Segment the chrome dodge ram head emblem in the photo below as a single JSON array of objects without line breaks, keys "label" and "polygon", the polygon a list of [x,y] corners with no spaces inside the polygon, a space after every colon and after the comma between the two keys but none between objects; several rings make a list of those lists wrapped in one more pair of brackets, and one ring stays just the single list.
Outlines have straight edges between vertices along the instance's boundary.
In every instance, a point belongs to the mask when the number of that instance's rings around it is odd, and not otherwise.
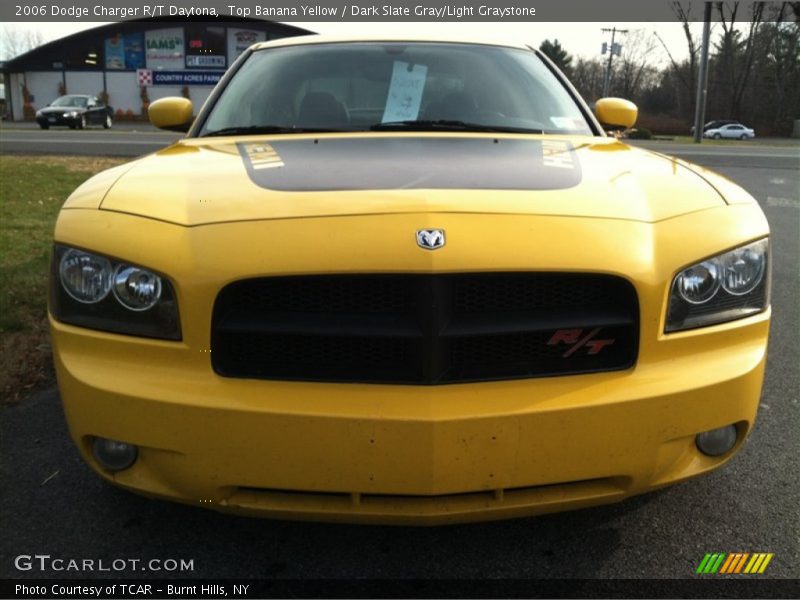
[{"label": "chrome dodge ram head emblem", "polygon": [[435,250],[444,246],[445,244],[445,233],[443,229],[425,229],[416,231],[416,237],[418,246],[427,250]]}]

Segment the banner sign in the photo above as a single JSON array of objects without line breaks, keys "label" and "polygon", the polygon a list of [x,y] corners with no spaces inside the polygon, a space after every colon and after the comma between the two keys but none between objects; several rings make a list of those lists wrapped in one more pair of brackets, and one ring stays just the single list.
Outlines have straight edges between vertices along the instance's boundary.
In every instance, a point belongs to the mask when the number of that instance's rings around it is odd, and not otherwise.
[{"label": "banner sign", "polygon": [[228,28],[228,56],[231,63],[243,52],[253,44],[266,40],[266,35],[264,31],[257,31],[249,29],[232,28]]},{"label": "banner sign", "polygon": [[148,69],[184,69],[184,31],[182,27],[145,31],[146,60]]},{"label": "banner sign", "polygon": [[154,70],[150,72],[152,85],[189,86],[212,86],[216,85],[224,74],[224,71],[162,71]]},{"label": "banner sign", "polygon": [[144,67],[145,62],[144,41],[144,37],[142,33],[122,34],[117,33],[105,40],[104,48],[105,60],[105,69],[110,70],[135,70]]},{"label": "banner sign", "polygon": [[222,55],[212,55],[209,54],[205,55],[186,55],[186,67],[224,68],[226,67],[226,57]]},{"label": "banner sign", "polygon": [[132,70],[145,67],[145,49],[144,34],[141,32],[124,34],[125,69]]},{"label": "banner sign", "polygon": [[120,70],[125,69],[125,55],[124,38],[122,34],[117,34],[105,40],[104,50],[105,58],[105,69],[112,70]]}]

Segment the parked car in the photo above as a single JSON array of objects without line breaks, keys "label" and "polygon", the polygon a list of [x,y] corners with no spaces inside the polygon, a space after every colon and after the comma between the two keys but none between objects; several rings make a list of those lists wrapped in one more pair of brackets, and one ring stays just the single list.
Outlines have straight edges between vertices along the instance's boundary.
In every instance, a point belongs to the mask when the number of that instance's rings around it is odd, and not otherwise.
[{"label": "parked car", "polygon": [[109,129],[112,125],[113,108],[105,105],[95,96],[70,94],[59,97],[46,107],[36,111],[36,121],[42,129],[47,129],[52,126],[67,126],[72,129],[78,128],[82,129],[90,125],[99,125]]},{"label": "parked car", "polygon": [[[725,125],[738,123],[738,121],[732,120],[713,120],[706,123],[703,127],[704,132],[710,129],[714,129]],[[695,128],[693,124],[690,129],[690,133],[694,135]]]},{"label": "parked car", "polygon": [[637,106],[616,97],[597,101],[594,115],[546,55],[525,45],[402,39],[347,40],[311,35],[260,43],[247,50],[196,116],[187,97],[156,99],[147,111],[154,126],[189,133],[170,147],[92,177],[66,201],[55,226],[49,311],[58,384],[71,435],[86,462],[105,480],[128,490],[217,510],[282,518],[423,524],[515,517],[610,503],[722,467],[741,447],[754,427],[763,378],[769,325],[769,224],[755,199],[728,179],[677,159],[633,147],[605,134],[603,126],[629,128],[636,122]]},{"label": "parked car", "polygon": [[736,123],[708,129],[704,132],[703,136],[707,138],[718,139],[751,139],[755,137],[754,130],[746,127],[744,125]]}]

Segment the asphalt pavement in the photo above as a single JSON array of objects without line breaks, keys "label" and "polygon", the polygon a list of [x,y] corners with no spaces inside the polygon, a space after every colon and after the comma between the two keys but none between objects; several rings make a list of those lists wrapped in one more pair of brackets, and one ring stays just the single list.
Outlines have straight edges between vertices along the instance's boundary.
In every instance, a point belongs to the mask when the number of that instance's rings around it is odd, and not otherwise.
[{"label": "asphalt pavement", "polygon": [[[705,552],[774,552],[766,577],[800,578],[800,364],[797,359],[797,335],[800,330],[800,273],[800,160],[797,147],[732,146],[716,145],[671,147],[664,143],[656,148],[714,168],[746,188],[762,205],[772,227],[773,287],[773,318],[766,377],[758,422],[745,448],[725,467],[705,476],[615,505],[528,519],[427,529],[284,522],[227,516],[203,509],[141,498],[106,485],[85,466],[68,437],[55,386],[41,391],[18,405],[0,409],[0,524],[0,578],[77,576],[65,573],[16,570],[13,559],[20,554],[48,554],[54,557],[105,559],[126,558],[193,559],[194,572],[180,574],[206,578],[239,577],[318,578],[691,578]],[[118,147],[145,149],[145,143],[169,143],[163,133],[98,132],[104,141],[120,140]],[[86,140],[96,132],[48,133],[65,142],[56,148],[66,149],[71,138]],[[126,570],[112,576],[161,577],[166,573]],[[0,150],[7,151],[10,140],[22,136],[0,133]]]},{"label": "asphalt pavement", "polygon": [[90,155],[133,157],[154,152],[181,138],[183,134],[158,130],[146,123],[128,123],[106,130],[101,127],[92,127],[82,130],[72,130],[68,128],[53,128],[42,130],[30,123],[4,123],[0,128],[0,153],[6,152],[38,154]]},{"label": "asphalt pavement", "polygon": [[[165,147],[181,138],[183,134],[159,130],[145,122],[121,122],[108,131],[100,127],[91,127],[84,130],[71,130],[67,128],[54,128],[43,130],[33,123],[27,122],[0,123],[0,153],[62,154],[67,155],[94,155],[134,157],[153,152]],[[667,154],[672,154],[710,166],[723,166],[731,162],[735,163],[746,156],[756,160],[750,166],[774,167],[775,162],[787,163],[792,168],[798,168],[800,164],[800,139],[794,140],[768,140],[708,142],[700,145],[690,144],[678,144],[667,141],[651,141],[629,140],[631,144]]]}]

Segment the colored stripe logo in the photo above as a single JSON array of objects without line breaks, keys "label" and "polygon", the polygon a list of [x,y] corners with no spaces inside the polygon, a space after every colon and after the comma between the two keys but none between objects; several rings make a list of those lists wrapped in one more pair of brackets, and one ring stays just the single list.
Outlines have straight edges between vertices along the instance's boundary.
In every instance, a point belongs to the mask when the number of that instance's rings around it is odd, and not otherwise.
[{"label": "colored stripe logo", "polygon": [[763,574],[775,554],[770,553],[706,553],[695,573],[700,574]]},{"label": "colored stripe logo", "polygon": [[253,169],[262,169],[283,167],[284,163],[273,147],[268,144],[257,143],[255,144],[244,144],[244,148]]}]

